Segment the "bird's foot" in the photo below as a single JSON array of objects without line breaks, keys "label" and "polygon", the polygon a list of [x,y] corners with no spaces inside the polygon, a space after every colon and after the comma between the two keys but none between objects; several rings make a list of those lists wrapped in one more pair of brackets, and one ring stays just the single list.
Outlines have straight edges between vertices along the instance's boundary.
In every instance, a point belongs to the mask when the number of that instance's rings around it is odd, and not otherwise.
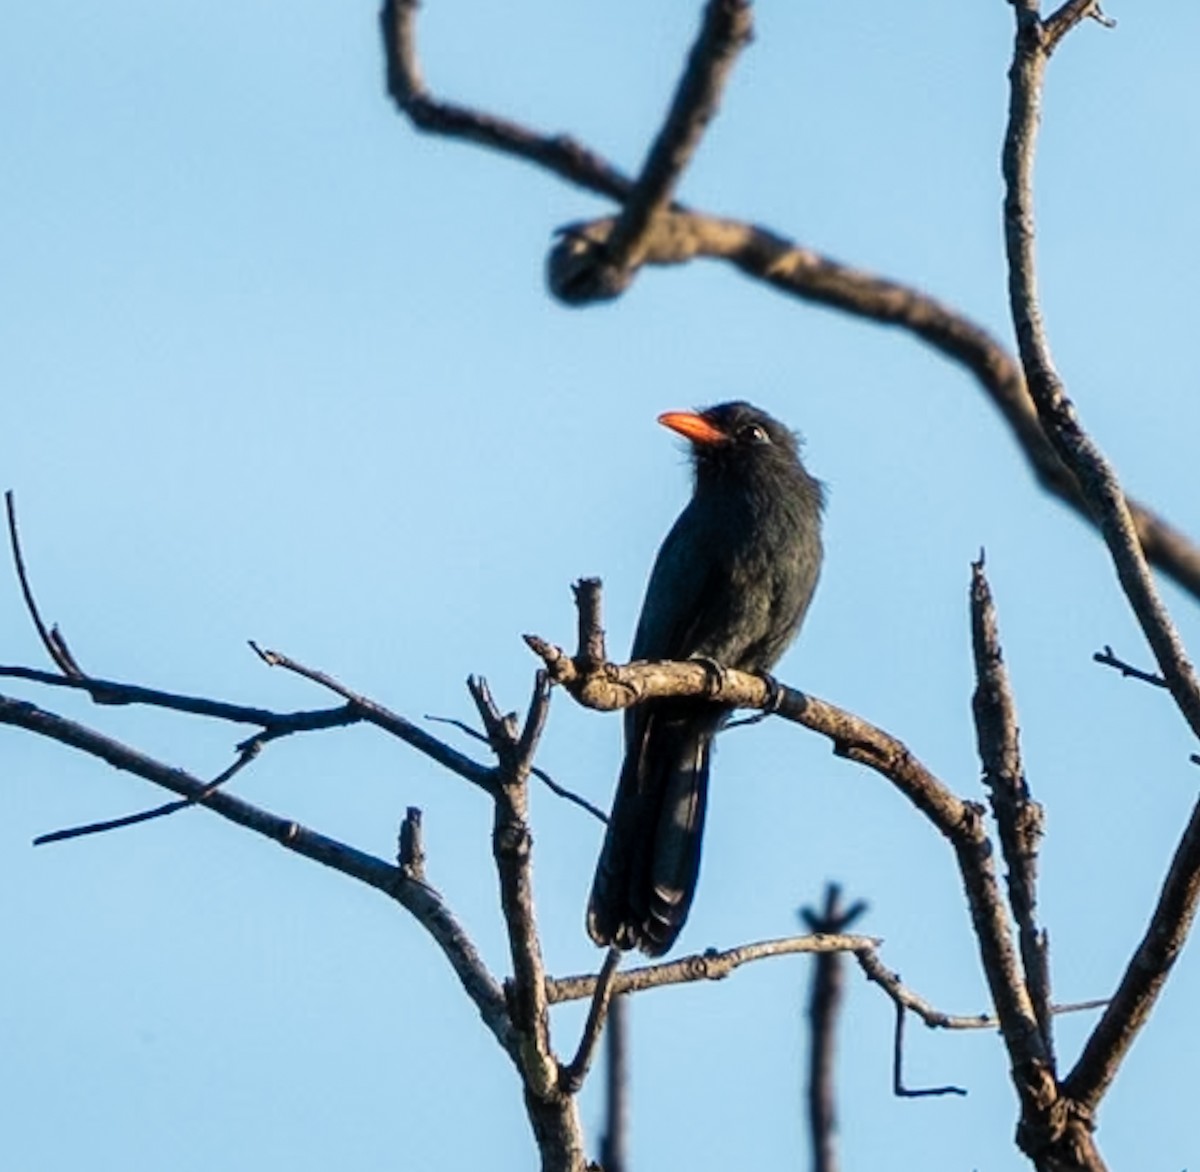
[{"label": "bird's foot", "polygon": [[757,673],[767,689],[767,697],[762,709],[762,716],[772,715],[779,712],[783,702],[783,689],[775,677],[767,671]]},{"label": "bird's foot", "polygon": [[772,674],[765,672],[757,672],[758,677],[762,680],[767,690],[767,697],[762,709],[749,716],[727,723],[726,728],[742,727],[759,723],[771,715],[775,714],[780,710],[783,700],[783,688]]},{"label": "bird's foot", "polygon": [[716,699],[721,693],[727,681],[727,672],[724,666],[714,659],[706,656],[691,657],[690,661],[698,663],[704,667],[707,677],[707,691],[709,699]]}]

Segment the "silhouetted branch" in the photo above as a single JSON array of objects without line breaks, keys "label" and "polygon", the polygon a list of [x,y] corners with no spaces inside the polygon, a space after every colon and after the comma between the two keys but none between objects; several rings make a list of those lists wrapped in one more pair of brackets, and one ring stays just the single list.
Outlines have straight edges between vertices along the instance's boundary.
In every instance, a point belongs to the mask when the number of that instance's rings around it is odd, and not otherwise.
[{"label": "silhouetted branch", "polygon": [[1051,984],[1046,933],[1037,926],[1037,885],[1038,853],[1044,825],[1043,807],[1031,798],[1021,758],[1016,709],[1000,645],[995,607],[981,557],[972,567],[971,609],[973,650],[977,683],[972,704],[984,783],[987,789],[1006,865],[1009,902],[1018,930],[1018,938],[1025,980],[1040,1027],[1050,1070],[1055,1070],[1051,1012]]},{"label": "silhouetted branch", "polygon": [[250,646],[261,659],[270,666],[279,666],[325,687],[346,699],[361,719],[386,731],[428,756],[452,772],[492,794],[495,786],[495,771],[465,756],[387,708],[351,690],[324,672],[307,667],[281,653],[261,648],[251,640]]},{"label": "silhouetted branch", "polygon": [[[1121,586],[1147,639],[1175,702],[1193,732],[1200,736],[1200,686],[1148,568],[1132,513],[1113,468],[1082,426],[1053,363],[1037,292],[1033,171],[1045,67],[1059,36],[1095,7],[1068,1],[1047,24],[1042,21],[1037,0],[1013,0],[1016,29],[1011,69],[1009,114],[1002,159],[1005,188],[1004,215],[1010,307],[1026,382],[1043,429],[1060,460],[1070,469],[1111,555]],[[1092,1137],[1094,1110],[1156,998],[1200,900],[1200,834],[1195,814],[1176,854],[1150,928],[1117,993],[1091,1035],[1076,1069],[1060,1087],[1050,1071],[1035,1064],[1012,1063],[1012,1077],[1022,1105],[1017,1144],[1041,1167],[1100,1171],[1105,1166]],[[1172,918],[1168,924],[1161,917],[1169,908]]]},{"label": "silhouetted branch", "polygon": [[[672,206],[649,222],[640,245],[643,263],[666,265],[707,257],[726,261],[748,276],[786,294],[882,324],[898,326],[968,370],[1002,414],[1039,484],[1095,524],[1072,476],[1043,433],[1020,367],[1006,348],[966,315],[915,288],[847,266],[762,227]],[[416,0],[387,0],[380,14],[390,94],[417,129],[466,140],[543,167],[564,180],[623,204],[634,188],[630,179],[598,154],[566,135],[542,135],[514,122],[431,98],[421,78],[415,39]],[[617,220],[616,216],[566,228],[546,262],[550,288],[576,304],[587,295],[612,295],[607,284],[595,274],[598,259],[604,256]],[[1146,556],[1200,600],[1200,547],[1149,509],[1130,500],[1129,505]]]},{"label": "silhouetted branch", "polygon": [[238,759],[194,796],[168,803],[119,818],[75,827],[38,836],[34,840],[33,845],[37,846],[105,832],[164,817],[198,804],[202,804],[218,789],[230,780],[257,756],[261,747],[258,743],[253,743],[240,752]]},{"label": "silhouetted branch", "polygon": [[918,1015],[928,1027],[953,1030],[990,1029],[998,1028],[999,1022],[995,1016],[984,1013],[975,1015],[950,1015],[938,1010],[934,1006],[904,985],[898,974],[887,968],[874,951],[860,951],[855,954],[855,958],[867,979],[881,987],[898,1007],[909,1009]]},{"label": "silhouetted branch", "polygon": [[[815,960],[808,1007],[810,1031],[808,1079],[806,1095],[813,1172],[835,1172],[838,1166],[836,1142],[837,1124],[836,1099],[836,1047],[837,1025],[844,994],[844,961],[841,953],[819,953]],[[840,886],[831,883],[826,886],[823,909],[802,908],[799,915],[810,931],[819,934],[842,934],[866,911],[866,903],[858,901],[848,907],[842,907]]]},{"label": "silhouetted branch", "polygon": [[1200,805],[1198,801],[1179,842],[1151,920],[1107,1008],[1086,1043],[1078,1061],[1063,1082],[1064,1092],[1089,1111],[1094,1110],[1107,1090],[1138,1033],[1147,1020],[1173,966],[1189,935],[1200,897]]},{"label": "silhouetted branch", "polygon": [[[550,791],[556,795],[586,811],[603,824],[607,824],[608,820],[607,814],[585,798],[557,782],[545,770],[535,766],[530,769],[530,774],[543,782]],[[487,744],[488,738],[465,722],[454,718],[426,714],[425,719],[449,725],[458,729],[468,736]]]},{"label": "silhouetted branch", "polygon": [[904,1084],[902,1071],[904,1030],[906,1013],[905,1006],[898,1001],[895,1006],[895,1025],[893,1041],[893,1092],[898,1097],[913,1098],[951,1095],[966,1096],[966,1089],[954,1085],[945,1085],[916,1089],[908,1089]]},{"label": "silhouetted branch", "polygon": [[560,1085],[570,1094],[576,1093],[582,1086],[591,1065],[595,1050],[606,1021],[613,990],[613,982],[621,957],[620,951],[614,947],[609,947],[597,978],[591,1004],[579,1045],[572,1061],[560,1070]]},{"label": "silhouetted branch", "polygon": [[[855,958],[867,979],[881,987],[893,1001],[916,1014],[928,1028],[958,1030],[997,1029],[1000,1023],[995,1015],[984,1013],[969,1015],[951,1015],[937,1009],[929,1002],[903,984],[898,974],[888,969],[882,962],[876,952],[865,950],[855,953]],[[1102,1008],[1109,1003],[1105,998],[1054,1005],[1050,1009],[1053,1015],[1073,1013]]]},{"label": "silhouetted branch", "polygon": [[[663,126],[606,239],[594,242],[590,253],[571,252],[572,264],[549,265],[548,277],[554,293],[564,302],[581,304],[617,297],[629,286],[649,251],[654,222],[669,207],[672,195],[717,108],[724,85],[738,53],[752,35],[752,10],[748,0],[707,0],[701,28]],[[566,229],[567,236],[574,236],[574,228]]]},{"label": "silhouetted branch", "polygon": [[1123,677],[1135,679],[1166,690],[1168,685],[1161,675],[1144,671],[1131,665],[1115,656],[1110,645],[1105,645],[1103,652],[1097,652],[1093,654],[1094,662],[1119,670]]},{"label": "silhouetted branch", "polygon": [[[573,1086],[561,1079],[562,1067],[553,1051],[550,1037],[547,984],[534,905],[532,874],[532,837],[528,823],[528,782],[533,756],[548,713],[551,689],[546,673],[538,671],[524,726],[519,726],[515,714],[501,714],[484,679],[473,677],[467,682],[498,764],[492,794],[494,804],[493,849],[513,974],[505,986],[506,1003],[520,1044],[516,1062],[524,1084],[526,1108],[541,1152],[543,1169],[581,1169],[584,1163],[583,1138]],[[591,1054],[589,1049],[577,1056],[582,1066],[574,1073],[581,1084]],[[607,993],[592,1006],[594,1014],[607,1007]]]},{"label": "silhouetted branch", "polygon": [[1060,460],[1072,471],[1111,555],[1121,584],[1182,715],[1196,735],[1200,737],[1200,684],[1150,573],[1129,508],[1114,469],[1080,423],[1077,410],[1066,393],[1051,356],[1037,293],[1033,172],[1044,73],[1048,57],[1047,33],[1040,19],[1036,0],[1014,0],[1017,27],[1011,81],[1009,119],[1003,154],[1005,186],[1005,231],[1009,270],[1010,305],[1026,380],[1043,428]]},{"label": "silhouetted branch", "polygon": [[629,1172],[630,1095],[629,1068],[629,1018],[631,1007],[629,999],[623,996],[614,996],[610,1003],[610,1009],[605,1031],[606,1045],[605,1109],[606,1121],[600,1144],[600,1163],[605,1172]]},{"label": "silhouetted branch", "polygon": [[367,718],[352,705],[342,705],[335,708],[308,710],[286,713],[257,707],[240,705],[209,698],[167,692],[127,683],[93,677],[69,677],[18,666],[0,665],[0,677],[19,679],[48,686],[86,691],[98,702],[107,704],[140,705],[235,723],[260,726],[262,731],[249,739],[263,743],[296,733],[351,726]]},{"label": "silhouetted branch", "polygon": [[515,1062],[519,1046],[501,990],[472,943],[436,890],[427,884],[409,879],[399,868],[285,818],[279,817],[223,791],[210,792],[212,787],[183,770],[162,763],[86,727],[25,702],[0,695],[0,723],[16,726],[80,751],[162,787],[234,823],[277,842],[286,849],[379,890],[404,906],[436,941],[489,1029]]},{"label": "silhouetted branch", "polygon": [[29,580],[20,543],[15,504],[15,494],[7,489],[5,496],[7,523],[12,556],[26,608],[47,654],[65,676],[82,679],[84,674],[57,628],[48,630],[40,614]]},{"label": "silhouetted branch", "polygon": [[526,641],[543,660],[551,676],[585,706],[605,710],[624,708],[653,697],[702,697],[734,707],[765,708],[774,703],[777,714],[829,738],[837,754],[866,765],[892,783],[952,844],[963,883],[984,971],[1013,1068],[1030,1072],[1026,1085],[1040,1078],[1052,1080],[1045,1047],[1012,941],[1010,919],[1000,891],[981,805],[959,799],[913,755],[902,742],[861,718],[826,702],[777,683],[774,693],[763,678],[726,668],[716,680],[704,663],[656,662],[593,666],[534,636],[526,636]]},{"label": "silhouetted branch", "polygon": [[591,150],[566,135],[541,135],[515,122],[466,107],[437,100],[429,94],[421,74],[415,43],[418,0],[385,0],[380,17],[385,57],[388,93],[417,129],[474,143],[544,167],[565,180],[614,199],[623,199],[632,189],[632,181]]}]

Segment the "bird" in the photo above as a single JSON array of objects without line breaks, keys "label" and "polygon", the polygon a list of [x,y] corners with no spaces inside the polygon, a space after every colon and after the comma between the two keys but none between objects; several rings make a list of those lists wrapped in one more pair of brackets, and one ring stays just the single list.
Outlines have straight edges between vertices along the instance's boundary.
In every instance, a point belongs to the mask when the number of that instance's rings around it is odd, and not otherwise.
[{"label": "bird", "polygon": [[[664,540],[651,572],[632,648],[632,660],[702,660],[718,672],[723,668],[767,674],[796,635],[808,611],[823,561],[821,524],[825,487],[800,462],[798,437],[784,425],[745,401],[731,401],[695,411],[671,411],[658,416],[658,422],[689,440],[694,474],[693,495]],[[686,922],[697,886],[713,739],[732,710],[707,699],[654,699],[627,709],[624,724],[625,754],[588,905],[587,930],[595,944],[660,956],[670,949]]]}]

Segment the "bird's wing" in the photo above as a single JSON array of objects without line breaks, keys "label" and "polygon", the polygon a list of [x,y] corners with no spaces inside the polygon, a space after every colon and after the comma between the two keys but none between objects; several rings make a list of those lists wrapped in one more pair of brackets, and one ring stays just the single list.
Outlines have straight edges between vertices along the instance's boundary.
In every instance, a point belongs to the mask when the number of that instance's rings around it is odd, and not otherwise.
[{"label": "bird's wing", "polygon": [[707,602],[719,593],[711,588],[713,580],[721,571],[717,553],[705,537],[706,525],[702,512],[694,498],[678,518],[662,544],[652,570],[632,648],[634,660],[685,659],[695,653],[703,633],[712,621]]}]

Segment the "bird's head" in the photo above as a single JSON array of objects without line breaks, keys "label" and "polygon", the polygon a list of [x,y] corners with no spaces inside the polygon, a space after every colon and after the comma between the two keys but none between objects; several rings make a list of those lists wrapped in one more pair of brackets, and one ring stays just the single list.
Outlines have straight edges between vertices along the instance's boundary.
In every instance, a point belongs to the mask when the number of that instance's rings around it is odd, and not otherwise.
[{"label": "bird's head", "polygon": [[742,400],[716,405],[696,412],[674,411],[659,415],[658,422],[688,439],[691,445],[698,480],[760,470],[769,473],[772,469],[799,468],[798,439],[792,431],[763,411]]}]

